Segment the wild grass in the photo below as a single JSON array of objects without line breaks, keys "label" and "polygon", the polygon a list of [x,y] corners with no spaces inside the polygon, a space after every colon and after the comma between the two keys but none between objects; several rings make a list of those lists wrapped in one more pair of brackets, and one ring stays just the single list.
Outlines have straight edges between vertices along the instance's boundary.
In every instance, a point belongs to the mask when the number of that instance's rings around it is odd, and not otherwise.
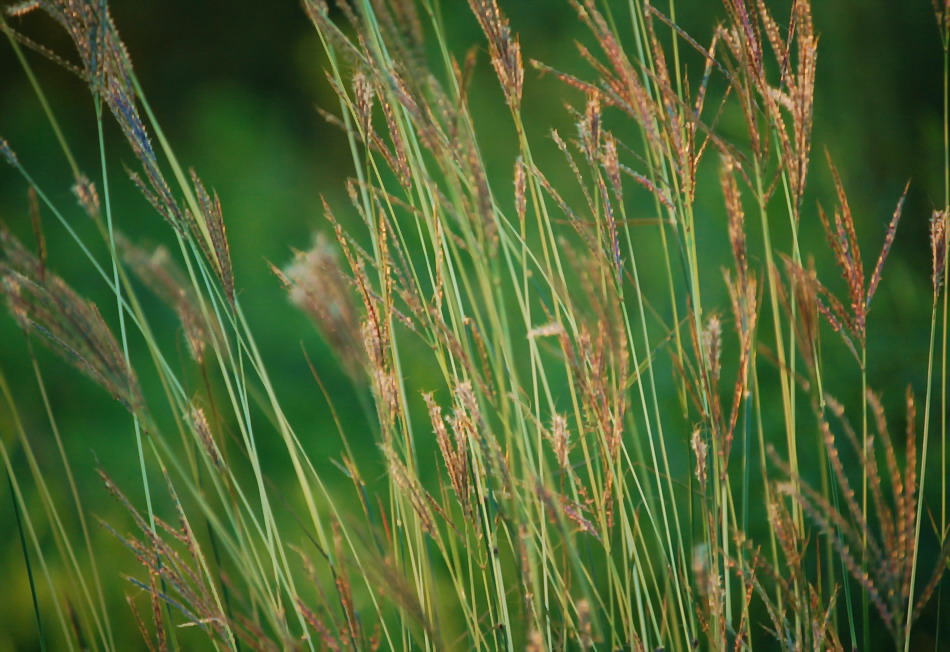
[{"label": "wild grass", "polygon": [[[73,173],[75,199],[102,239],[95,247],[73,227],[75,206],[58,206],[4,139],[0,151],[30,194],[36,251],[6,228],[0,231],[2,290],[30,355],[37,341],[51,348],[126,407],[136,440],[143,501],[99,469],[104,486],[127,513],[126,521],[99,521],[141,566],[138,575],[122,579],[97,552],[80,491],[35,357],[34,372],[63,464],[69,501],[55,498],[18,411],[6,379],[0,385],[16,431],[0,441],[34,606],[38,645],[70,649],[419,649],[872,649],[885,629],[895,647],[911,649],[925,608],[940,622],[940,581],[950,559],[946,506],[947,199],[930,220],[932,312],[926,387],[868,387],[872,300],[883,284],[908,191],[896,198],[873,267],[867,268],[845,185],[830,154],[813,164],[812,129],[819,44],[809,0],[794,0],[781,18],[766,0],[726,0],[710,43],[700,43],[676,25],[689,3],[567,1],[590,34],[570,71],[523,59],[518,33],[495,0],[468,0],[485,40],[459,60],[438,0],[303,0],[324,49],[337,106],[323,108],[349,145],[349,205],[322,204],[326,227],[282,269],[273,265],[274,287],[309,316],[336,358],[308,363],[339,429],[332,482],[315,458],[306,424],[291,423],[249,322],[219,196],[178,160],[149,103],[104,0],[35,0],[8,7],[8,15],[46,14],[66,29],[76,52],[58,55],[2,22]],[[52,58],[87,82],[97,122],[100,161],[82,170],[23,49]],[[127,175],[168,227],[168,245],[150,249],[137,244],[132,223],[119,232],[110,202],[119,167],[107,155],[103,125],[112,115],[137,162]],[[501,92],[497,109],[509,113],[517,150],[503,176],[485,163],[483,122],[471,109],[472,75],[486,55]],[[545,157],[523,110],[525,87],[540,76],[557,78],[576,131],[548,133],[560,156]],[[48,236],[69,240],[116,303],[101,310],[57,275],[43,243]],[[347,431],[319,371],[339,364],[369,421],[366,431]],[[177,317],[190,358],[179,362],[162,346],[141,296],[147,291]],[[809,191],[813,176],[825,174],[834,190],[833,208]],[[697,193],[720,191],[718,215],[697,211]],[[887,416],[879,392],[904,396],[905,414]],[[828,364],[848,365],[850,386],[829,386]],[[947,67],[950,5],[936,7]],[[822,224],[828,244],[798,237],[805,222]],[[940,510],[927,471],[936,468],[934,438],[939,439]],[[124,595],[139,641],[112,606]],[[815,257],[834,261],[843,280],[816,270]],[[259,452],[264,440],[282,445],[280,462]],[[557,169],[569,169],[577,187],[554,184]],[[64,512],[80,519],[81,537],[62,525]],[[849,406],[834,398],[857,386],[860,400]],[[724,116],[737,117],[745,132],[719,127]],[[895,444],[889,423],[903,423],[904,441]],[[713,248],[730,252],[721,270]]]}]

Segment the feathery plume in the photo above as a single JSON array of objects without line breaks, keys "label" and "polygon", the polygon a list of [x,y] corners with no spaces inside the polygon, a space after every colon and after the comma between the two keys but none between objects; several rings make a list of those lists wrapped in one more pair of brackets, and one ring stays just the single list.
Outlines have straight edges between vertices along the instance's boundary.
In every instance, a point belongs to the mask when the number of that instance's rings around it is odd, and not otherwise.
[{"label": "feathery plume", "polygon": [[517,37],[512,34],[508,21],[499,10],[496,0],[469,0],[469,4],[487,38],[492,64],[500,81],[509,107],[514,111],[520,110],[523,82],[523,65],[520,45]]},{"label": "feathery plume", "polygon": [[127,362],[114,336],[94,304],[82,298],[60,278],[46,270],[42,261],[28,250],[5,228],[0,228],[0,293],[6,297],[11,312],[22,329],[41,336],[41,341],[109,392],[129,410],[134,412],[144,405],[136,375]]},{"label": "feathery plume", "polygon": [[353,299],[350,283],[340,265],[338,251],[324,234],[316,233],[310,250],[295,252],[294,261],[282,270],[273,269],[289,293],[290,301],[309,316],[340,360],[349,376],[358,383],[365,375],[366,356],[359,338],[360,329],[359,318]]},{"label": "feathery plume", "polygon": [[[201,214],[201,224],[198,217],[189,213],[190,223],[195,236],[203,245],[207,258],[214,264],[216,272],[225,292],[227,298],[233,308],[235,299],[235,288],[230,253],[220,201],[217,193],[209,194],[193,168],[190,172],[196,193]],[[202,235],[202,224],[206,229],[208,233],[208,239]]]}]

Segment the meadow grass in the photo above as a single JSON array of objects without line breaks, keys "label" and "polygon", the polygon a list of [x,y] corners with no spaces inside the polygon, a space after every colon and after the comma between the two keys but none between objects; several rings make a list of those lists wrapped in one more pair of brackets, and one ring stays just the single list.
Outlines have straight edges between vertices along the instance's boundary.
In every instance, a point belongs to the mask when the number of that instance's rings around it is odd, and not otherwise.
[{"label": "meadow grass", "polygon": [[[38,461],[7,379],[0,374],[3,407],[14,426],[0,441],[41,647],[72,649],[579,649],[871,649],[889,643],[907,650],[923,639],[942,645],[940,581],[950,559],[947,531],[947,300],[944,285],[950,176],[947,100],[950,5],[934,5],[944,49],[946,197],[930,218],[932,306],[925,388],[869,386],[870,311],[903,215],[905,188],[871,257],[862,254],[847,191],[831,154],[813,157],[812,128],[819,46],[809,0],[794,0],[780,18],[767,0],[725,0],[711,42],[700,43],[676,25],[687,0],[660,8],[646,1],[567,0],[590,35],[570,71],[523,59],[519,36],[496,1],[304,0],[301,20],[311,20],[327,55],[327,77],[338,101],[324,116],[345,135],[351,169],[347,205],[322,204],[327,227],[284,267],[271,265],[276,287],[313,320],[335,360],[306,361],[336,425],[332,480],[316,457],[305,425],[292,423],[250,325],[218,195],[177,158],[153,111],[104,0],[38,0],[8,7],[9,15],[45,13],[66,29],[76,53],[60,56],[1,22],[71,170],[77,206],[94,225],[102,242],[90,243],[73,226],[76,207],[57,204],[3,139],[0,151],[29,193],[35,247],[0,229],[2,291],[24,339],[64,474],[53,478]],[[123,579],[97,551],[83,492],[76,484],[33,343],[48,345],[126,408],[136,445],[142,501],[100,467],[101,483],[128,514],[122,522],[98,519],[140,565],[139,573]],[[93,171],[81,168],[24,50],[50,57],[89,84],[100,156]],[[484,162],[482,121],[470,108],[473,72],[486,57],[501,91],[495,108],[510,115],[514,154],[504,179]],[[118,227],[111,197],[126,175],[168,226],[169,245],[146,249]],[[522,96],[531,76],[557,79],[576,130],[537,141]],[[46,237],[68,240],[115,301],[99,308],[58,276],[44,246]],[[332,363],[342,369],[369,424],[357,433],[346,428],[320,372]],[[189,358],[183,365],[160,341],[143,295],[153,295],[177,318]],[[449,41],[443,11],[471,11],[485,38],[475,48]],[[124,175],[107,154],[104,124],[115,120],[137,164]],[[811,176],[826,177],[834,191],[831,202],[808,191]],[[802,222],[821,222],[828,242],[800,239]],[[697,193],[720,194],[718,214],[697,210]],[[886,415],[884,393],[904,396],[902,413]],[[845,366],[848,387],[831,386],[827,368]],[[841,278],[817,270],[816,257],[835,265]],[[566,167],[576,187],[551,182]],[[129,616],[115,612],[115,596],[126,596]],[[855,405],[834,397],[860,387]],[[282,459],[260,453],[275,440]]]}]

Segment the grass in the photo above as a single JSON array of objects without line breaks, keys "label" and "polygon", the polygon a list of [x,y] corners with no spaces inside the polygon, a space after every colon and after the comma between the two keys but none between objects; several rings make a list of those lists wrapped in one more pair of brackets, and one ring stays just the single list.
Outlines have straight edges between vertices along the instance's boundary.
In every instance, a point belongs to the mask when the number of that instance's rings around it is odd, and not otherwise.
[{"label": "grass", "polygon": [[[431,649],[749,649],[872,649],[885,633],[905,651],[940,635],[941,579],[950,557],[946,518],[947,201],[930,219],[932,312],[922,416],[912,387],[869,387],[872,302],[883,283],[908,191],[896,198],[873,267],[866,268],[845,184],[830,154],[813,164],[812,132],[819,45],[809,0],[795,0],[780,20],[766,0],[725,0],[711,42],[700,43],[676,25],[689,4],[568,0],[589,36],[570,71],[523,58],[518,35],[495,0],[468,0],[485,40],[460,58],[443,22],[448,2],[399,0],[302,3],[326,53],[328,79],[338,101],[324,116],[346,136],[352,168],[347,205],[322,204],[327,228],[285,267],[271,266],[275,286],[312,319],[334,357],[306,362],[336,427],[332,472],[318,458],[305,425],[292,422],[243,306],[220,198],[177,158],[149,103],[104,1],[44,0],[12,6],[9,14],[45,13],[65,28],[79,59],[74,65],[2,22],[74,177],[72,191],[102,242],[92,243],[2,139],[0,151],[29,192],[35,248],[4,227],[0,235],[2,291],[21,330],[66,477],[48,477],[5,379],[1,384],[14,433],[0,441],[41,646],[72,649]],[[139,566],[123,579],[92,542],[84,493],[75,482],[33,343],[42,342],[111,395],[128,411],[141,487],[120,486],[106,467],[97,472],[126,517],[97,520]],[[84,174],[22,48],[31,48],[61,63],[87,83],[95,110],[99,158],[94,180]],[[115,120],[137,164],[126,176],[167,224],[170,245],[147,249],[119,230],[111,201],[119,167],[107,154],[105,122]],[[514,152],[504,177],[485,162],[483,121],[469,106],[478,59],[487,57],[500,90],[496,109],[510,115]],[[523,99],[531,75],[555,78],[577,131],[538,141]],[[69,242],[115,301],[103,312],[57,275],[44,245],[47,232]],[[342,370],[367,421],[355,430],[338,415],[340,394],[322,380],[328,366]],[[178,319],[187,359],[162,346],[149,293]],[[879,393],[904,394],[903,443],[895,444]],[[950,7],[934,5],[947,59]],[[828,244],[799,237],[808,222],[822,224]],[[698,193],[720,193],[717,215],[697,206]],[[833,189],[831,209],[809,180],[820,174]],[[927,471],[940,466],[939,519]],[[124,595],[135,630],[113,607]],[[853,406],[834,397],[861,389]],[[63,523],[78,517],[81,537]]]}]

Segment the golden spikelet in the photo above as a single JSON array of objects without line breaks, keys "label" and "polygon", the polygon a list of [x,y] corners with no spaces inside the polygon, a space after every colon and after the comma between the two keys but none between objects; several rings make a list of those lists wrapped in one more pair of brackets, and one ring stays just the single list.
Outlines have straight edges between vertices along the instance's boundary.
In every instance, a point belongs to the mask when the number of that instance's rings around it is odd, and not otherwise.
[{"label": "golden spikelet", "polygon": [[372,84],[368,81],[365,74],[361,71],[353,75],[352,82],[356,101],[355,108],[362,137],[365,139],[369,139],[372,128],[372,114],[375,91]]},{"label": "golden spikelet", "polygon": [[88,217],[96,220],[101,214],[101,206],[99,196],[95,184],[84,175],[80,175],[73,186],[72,190],[80,206]]},{"label": "golden spikelet", "polygon": [[190,412],[190,420],[195,433],[199,440],[209,459],[218,471],[224,471],[224,463],[210,428],[207,418],[203,409],[194,405]]},{"label": "golden spikelet", "polygon": [[469,4],[487,38],[492,63],[500,82],[507,102],[512,111],[520,110],[523,82],[523,65],[521,51],[517,37],[512,34],[508,20],[503,15],[498,7],[496,0],[469,0]]},{"label": "golden spikelet", "polygon": [[702,437],[700,428],[695,428],[690,439],[690,444],[696,459],[696,465],[695,474],[700,487],[704,488],[706,486],[707,474],[707,464],[708,446]]},{"label": "golden spikelet", "polygon": [[432,394],[428,393],[422,396],[426,403],[437,441],[452,486],[461,505],[467,516],[472,516],[468,462],[468,444],[465,431],[453,426],[454,440],[449,436],[442,413],[441,407],[436,404]]},{"label": "golden spikelet", "polygon": [[40,2],[37,0],[25,0],[4,8],[6,14],[13,17],[22,17],[40,8]]}]

